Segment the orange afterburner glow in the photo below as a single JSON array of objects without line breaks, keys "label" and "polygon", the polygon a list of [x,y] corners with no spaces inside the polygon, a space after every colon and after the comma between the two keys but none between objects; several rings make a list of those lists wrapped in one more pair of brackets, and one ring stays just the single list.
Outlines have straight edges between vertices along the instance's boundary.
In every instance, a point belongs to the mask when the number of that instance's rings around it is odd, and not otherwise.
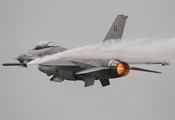
[{"label": "orange afterburner glow", "polygon": [[122,62],[118,64],[116,71],[120,76],[124,76],[128,75],[128,74],[130,70],[130,68],[128,64],[124,62]]}]

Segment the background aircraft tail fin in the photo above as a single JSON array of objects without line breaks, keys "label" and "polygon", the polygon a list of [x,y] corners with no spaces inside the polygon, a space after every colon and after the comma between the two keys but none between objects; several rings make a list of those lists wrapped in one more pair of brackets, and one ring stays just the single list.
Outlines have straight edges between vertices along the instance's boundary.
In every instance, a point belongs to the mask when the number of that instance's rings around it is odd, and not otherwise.
[{"label": "background aircraft tail fin", "polygon": [[122,14],[120,15],[118,15],[113,23],[106,36],[103,41],[103,42],[111,39],[121,39],[122,37],[123,32],[126,20],[128,17],[129,16],[125,16]]}]

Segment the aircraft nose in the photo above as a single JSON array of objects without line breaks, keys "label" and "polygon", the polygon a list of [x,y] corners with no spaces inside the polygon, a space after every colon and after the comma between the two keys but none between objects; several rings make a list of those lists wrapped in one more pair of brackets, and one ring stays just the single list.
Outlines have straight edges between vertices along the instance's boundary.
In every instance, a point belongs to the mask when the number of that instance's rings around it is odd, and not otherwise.
[{"label": "aircraft nose", "polygon": [[28,53],[24,53],[20,55],[16,58],[20,63],[28,62],[36,58],[35,57],[32,53],[26,52]]},{"label": "aircraft nose", "polygon": [[17,59],[19,62],[23,62],[23,54],[22,54],[18,56]]}]

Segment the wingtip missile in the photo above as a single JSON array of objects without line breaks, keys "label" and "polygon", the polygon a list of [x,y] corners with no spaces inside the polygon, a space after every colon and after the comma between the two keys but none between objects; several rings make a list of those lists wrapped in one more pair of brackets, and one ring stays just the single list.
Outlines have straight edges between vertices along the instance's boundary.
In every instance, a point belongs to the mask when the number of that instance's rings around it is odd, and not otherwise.
[{"label": "wingtip missile", "polygon": [[168,60],[166,60],[162,62],[162,66],[169,65],[170,65],[170,61]]},{"label": "wingtip missile", "polygon": [[25,63],[3,63],[2,66],[18,66],[27,67],[27,64]]}]

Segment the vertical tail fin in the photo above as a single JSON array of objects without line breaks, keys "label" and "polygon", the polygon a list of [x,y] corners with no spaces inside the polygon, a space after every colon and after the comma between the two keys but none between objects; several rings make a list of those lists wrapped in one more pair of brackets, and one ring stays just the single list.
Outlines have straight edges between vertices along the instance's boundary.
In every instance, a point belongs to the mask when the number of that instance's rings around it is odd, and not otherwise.
[{"label": "vertical tail fin", "polygon": [[125,25],[126,20],[128,17],[129,16],[125,16],[122,14],[120,15],[118,15],[113,23],[106,36],[103,41],[103,42],[111,39],[121,39],[122,37],[123,32]]}]

